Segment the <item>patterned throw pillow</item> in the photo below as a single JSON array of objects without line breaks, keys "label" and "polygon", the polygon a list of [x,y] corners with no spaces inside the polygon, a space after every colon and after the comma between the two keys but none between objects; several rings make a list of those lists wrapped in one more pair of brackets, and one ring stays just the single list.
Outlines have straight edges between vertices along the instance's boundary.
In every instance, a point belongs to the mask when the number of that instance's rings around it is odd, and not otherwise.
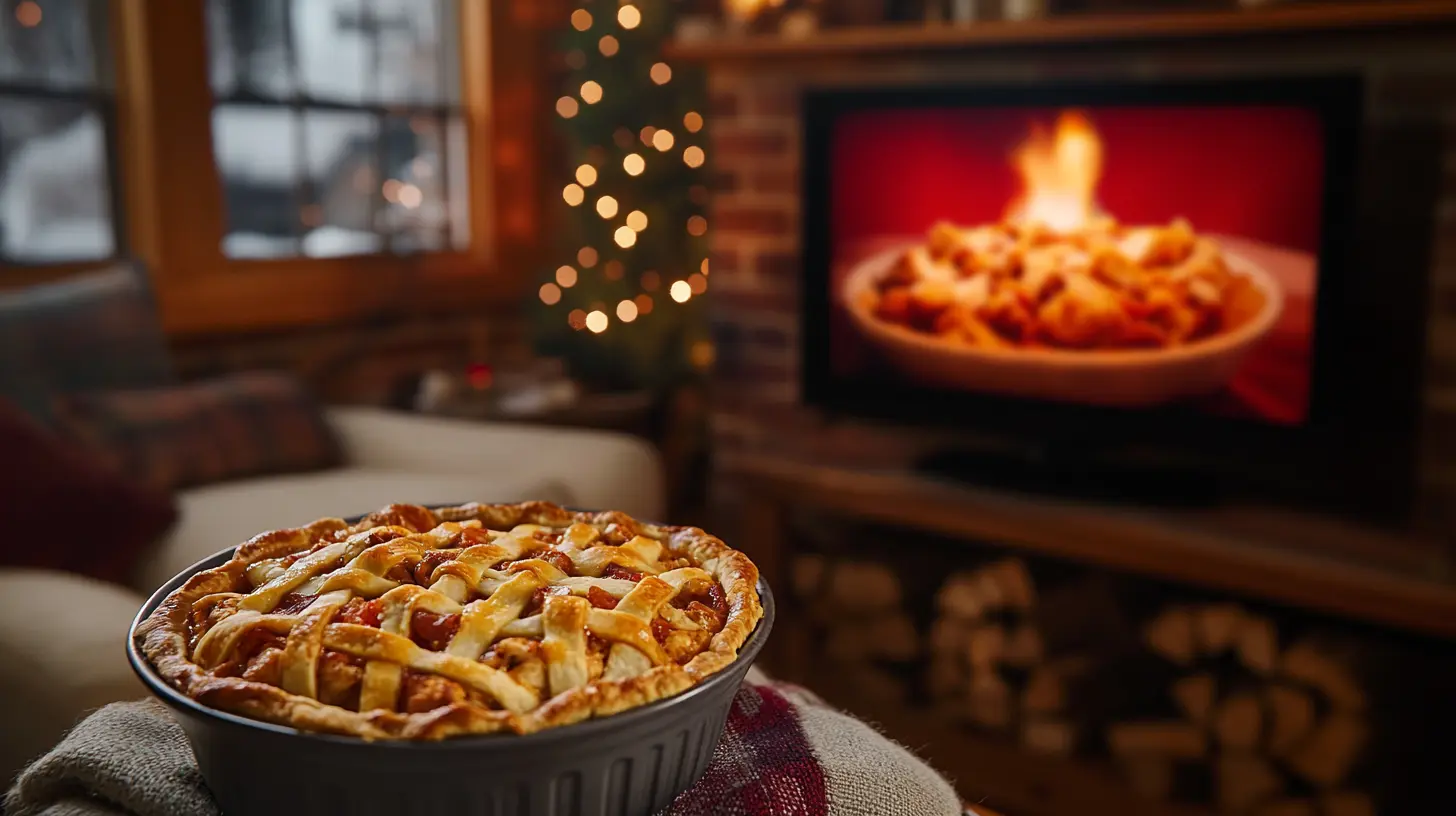
[{"label": "patterned throw pillow", "polygon": [[[64,570],[120,583],[124,581],[139,559],[173,523],[177,513],[170,497],[111,469],[77,445],[63,439],[5,398],[0,396],[0,450],[4,456],[7,475],[0,496],[0,528],[8,532],[0,538],[0,567],[26,567]],[[46,537],[37,547],[37,535]]]},{"label": "patterned throw pillow", "polygon": [[247,477],[325,469],[341,463],[341,450],[317,403],[297,380],[285,374],[257,372],[163,388],[85,393],[58,398],[55,410],[61,432],[96,449],[117,468],[153,487],[169,491]]}]

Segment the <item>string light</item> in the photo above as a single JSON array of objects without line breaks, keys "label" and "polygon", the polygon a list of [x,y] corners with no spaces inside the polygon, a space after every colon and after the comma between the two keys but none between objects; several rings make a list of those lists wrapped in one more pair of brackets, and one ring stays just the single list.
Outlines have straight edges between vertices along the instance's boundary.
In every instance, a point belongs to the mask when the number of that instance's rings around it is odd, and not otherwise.
[{"label": "string light", "polygon": [[577,168],[576,175],[577,181],[584,187],[591,187],[597,180],[597,172],[595,168],[588,164],[583,164]]},{"label": "string light", "polygon": [[579,205],[584,201],[585,195],[584,189],[578,184],[573,183],[567,185],[563,190],[563,199],[569,205],[574,207]]},{"label": "string light", "polygon": [[696,236],[700,236],[704,235],[707,229],[707,221],[702,215],[694,215],[688,219],[687,226],[687,230],[690,235]]},{"label": "string light", "polygon": [[671,149],[675,141],[674,137],[670,131],[660,129],[655,131],[652,137],[652,144],[660,151],[666,152]]},{"label": "string light", "polygon": [[637,238],[637,233],[629,227],[623,226],[616,229],[614,233],[614,240],[621,248],[630,248],[635,245]]},{"label": "string light", "polygon": [[639,311],[637,306],[633,300],[623,300],[616,306],[616,312],[618,319],[624,323],[632,323],[638,316]]},{"label": "string light", "polygon": [[658,290],[660,283],[660,275],[655,271],[650,270],[643,273],[640,280],[643,289],[649,292]]},{"label": "string light", "polygon": [[615,55],[619,49],[619,41],[613,36],[609,34],[604,36],[599,40],[598,47],[600,52],[603,56],[610,57]]},{"label": "string light", "polygon": [[568,265],[563,265],[556,270],[555,277],[557,284],[563,288],[569,288],[575,285],[578,279],[578,274],[575,268]]},{"label": "string light", "polygon": [[586,315],[585,320],[585,326],[594,333],[600,334],[608,328],[609,319],[605,312],[599,310],[595,310]]},{"label": "string light", "polygon": [[702,295],[707,289],[708,283],[706,277],[700,274],[693,274],[687,279],[691,292],[696,295]]},{"label": "string light", "polygon": [[592,15],[585,9],[576,9],[571,16],[571,22],[573,27],[579,31],[586,31],[591,27],[593,20]]},{"label": "string light", "polygon": [[611,196],[602,196],[596,203],[596,209],[599,215],[605,219],[609,219],[613,217],[617,214],[619,206],[617,200]]},{"label": "string light", "polygon": [[579,111],[579,106],[576,100],[569,96],[564,96],[559,98],[556,104],[556,112],[563,118],[569,119],[575,117]]},{"label": "string light", "polygon": [[629,30],[634,29],[641,23],[641,13],[635,6],[629,4],[621,7],[618,12],[618,22],[624,28]]},{"label": "string light", "polygon": [[580,91],[580,95],[583,101],[589,104],[594,104],[598,102],[602,99],[603,93],[602,86],[598,83],[592,80],[588,80],[582,84]]},{"label": "string light", "polygon": [[649,125],[642,128],[639,133],[639,136],[643,144],[647,146],[652,146],[653,142],[653,138],[656,131],[654,126]]},{"label": "string light", "polygon": [[704,122],[703,117],[695,111],[691,111],[684,115],[684,126],[689,133],[696,133],[702,129]]},{"label": "string light", "polygon": [[684,280],[680,280],[674,282],[669,289],[669,294],[672,299],[679,303],[685,303],[691,298],[692,294],[690,285]]},{"label": "string light", "polygon": [[577,255],[578,265],[585,269],[589,269],[594,267],[598,260],[598,252],[593,248],[588,246],[580,249]]},{"label": "string light", "polygon": [[556,284],[548,282],[544,284],[540,287],[539,294],[540,300],[546,305],[551,306],[560,302],[562,295],[562,291]]},{"label": "string light", "polygon": [[640,175],[645,169],[645,161],[640,154],[632,153],[625,156],[623,160],[623,165],[624,169],[629,175],[634,176]]},{"label": "string light", "polygon": [[580,309],[575,309],[569,313],[567,321],[571,328],[578,331],[586,327],[586,314],[584,310]]},{"label": "string light", "polygon": [[645,230],[648,225],[648,219],[645,213],[639,210],[634,210],[626,216],[625,224],[631,229],[637,232]]},{"label": "string light", "polygon": [[640,294],[633,300],[637,307],[639,315],[645,316],[652,312],[654,305],[653,299],[648,294]]},{"label": "string light", "polygon": [[649,75],[653,82],[659,85],[663,85],[670,81],[672,76],[672,70],[665,62],[657,62],[650,68]]},{"label": "string light", "polygon": [[686,165],[691,168],[696,168],[701,166],[705,160],[705,154],[702,148],[697,146],[690,146],[684,150],[683,156],[683,160]]}]

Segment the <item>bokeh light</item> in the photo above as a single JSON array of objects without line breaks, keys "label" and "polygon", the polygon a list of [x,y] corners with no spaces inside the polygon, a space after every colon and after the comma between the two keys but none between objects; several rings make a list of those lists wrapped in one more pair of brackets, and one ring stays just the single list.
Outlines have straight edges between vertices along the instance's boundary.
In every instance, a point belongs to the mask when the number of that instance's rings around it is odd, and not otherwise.
[{"label": "bokeh light", "polygon": [[594,310],[586,315],[585,320],[585,325],[591,332],[600,334],[608,328],[609,319],[605,312],[598,310]]},{"label": "bokeh light", "polygon": [[690,285],[684,280],[680,280],[674,282],[669,289],[669,294],[672,299],[679,303],[684,303],[688,301],[692,294]]},{"label": "bokeh light", "polygon": [[708,283],[706,277],[700,274],[695,273],[687,279],[689,286],[691,292],[696,295],[702,295],[707,289]]},{"label": "bokeh light", "polygon": [[624,169],[629,175],[634,176],[640,175],[645,169],[645,160],[640,154],[632,153],[625,156],[623,160],[623,165]]},{"label": "bokeh light", "polygon": [[563,190],[563,198],[566,203],[571,206],[578,206],[584,201],[585,195],[585,191],[580,185],[573,183],[566,186]]},{"label": "bokeh light", "polygon": [[637,238],[637,233],[629,227],[623,226],[616,229],[614,233],[614,239],[617,244],[623,248],[629,248],[635,245]]},{"label": "bokeh light", "polygon": [[638,317],[639,311],[637,306],[633,300],[622,300],[617,306],[616,313],[619,320],[625,323],[631,323]]},{"label": "bokeh light", "polygon": [[639,210],[634,210],[627,215],[625,222],[628,227],[635,231],[640,232],[646,229],[648,225],[648,219],[645,213]]},{"label": "bokeh light", "polygon": [[690,235],[696,236],[700,236],[704,235],[707,229],[707,219],[700,215],[694,215],[688,219],[687,226],[687,230]]},{"label": "bokeh light", "polygon": [[571,23],[574,28],[579,31],[586,31],[591,27],[593,20],[592,15],[585,9],[576,9],[571,16]]},{"label": "bokeh light", "polygon": [[693,133],[699,132],[702,128],[704,124],[703,116],[693,110],[684,115],[684,126],[688,132]]},{"label": "bokeh light", "polygon": [[580,309],[573,309],[568,316],[568,324],[575,330],[579,331],[585,327],[586,323],[586,314],[584,310]]},{"label": "bokeh light", "polygon": [[589,269],[595,266],[598,260],[598,252],[593,248],[588,246],[580,249],[577,255],[578,265],[585,269]]},{"label": "bokeh light", "polygon": [[556,270],[555,277],[557,284],[563,288],[569,288],[575,285],[578,279],[578,274],[575,268],[568,265],[563,265]]},{"label": "bokeh light", "polygon": [[564,96],[559,98],[556,104],[556,111],[561,117],[569,119],[577,115],[579,111],[579,105],[575,99],[569,96]]},{"label": "bokeh light", "polygon": [[649,75],[653,82],[659,85],[665,84],[671,80],[672,76],[672,69],[665,62],[657,62],[650,68]]},{"label": "bokeh light", "polygon": [[621,7],[618,12],[618,22],[624,28],[629,30],[637,27],[641,22],[641,13],[635,6],[629,4]]},{"label": "bokeh light", "polygon": [[619,207],[617,200],[611,196],[602,196],[596,203],[596,209],[601,218],[608,219],[612,218],[617,214]]},{"label": "bokeh light", "polygon": [[683,156],[683,160],[688,167],[695,168],[699,167],[705,162],[705,154],[702,148],[697,146],[690,146],[684,150]]},{"label": "bokeh light", "polygon": [[581,85],[580,94],[582,100],[589,104],[594,104],[600,101],[603,95],[602,85],[593,80],[588,80]]},{"label": "bokeh light", "polygon": [[670,131],[660,129],[655,131],[652,137],[652,145],[660,151],[664,152],[671,149],[675,141],[674,137]]},{"label": "bokeh light", "polygon": [[613,35],[605,35],[599,40],[598,47],[600,52],[603,56],[610,57],[615,55],[619,50],[619,41]]},{"label": "bokeh light", "polygon": [[540,287],[539,294],[540,300],[545,304],[549,306],[554,305],[560,302],[562,295],[562,291],[556,284],[548,282],[544,284]]},{"label": "bokeh light", "polygon": [[597,180],[598,175],[595,168],[588,164],[583,164],[578,167],[575,175],[578,182],[584,187],[591,187]]}]

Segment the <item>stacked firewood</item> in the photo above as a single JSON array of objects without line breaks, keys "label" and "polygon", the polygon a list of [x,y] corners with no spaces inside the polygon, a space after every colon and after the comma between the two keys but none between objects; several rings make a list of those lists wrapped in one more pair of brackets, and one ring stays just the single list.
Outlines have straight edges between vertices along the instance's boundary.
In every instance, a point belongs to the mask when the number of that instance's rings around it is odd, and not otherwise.
[{"label": "stacked firewood", "polygon": [[843,681],[865,697],[881,700],[903,701],[909,691],[904,672],[896,670],[917,661],[922,653],[921,637],[905,607],[902,581],[890,566],[874,560],[849,557],[828,558],[817,554],[804,554],[794,559],[792,580],[796,599],[806,612],[815,633],[818,654],[834,663]]},{"label": "stacked firewood", "polygon": [[1368,796],[1352,788],[1350,776],[1367,742],[1366,696],[1355,675],[1353,654],[1332,643],[1306,639],[1283,648],[1273,620],[1232,603],[1167,606],[1148,622],[1143,631],[1144,644],[1172,669],[1169,693],[1176,716],[1112,723],[1105,732],[1107,747],[1134,787],[1147,796],[1163,799],[1179,796],[1178,788],[1191,777],[1200,779],[1194,786],[1210,792],[1222,813],[1267,816],[1368,816],[1375,811]]},{"label": "stacked firewood", "polygon": [[928,686],[934,701],[978,730],[1011,737],[1033,751],[1066,756],[1074,751],[1078,738],[1076,724],[1067,717],[1069,683],[1088,668],[1086,659],[1076,656],[1049,654],[1041,626],[1037,590],[1025,563],[1019,558],[1008,558],[951,575],[936,594],[937,617],[930,630],[929,645]]}]

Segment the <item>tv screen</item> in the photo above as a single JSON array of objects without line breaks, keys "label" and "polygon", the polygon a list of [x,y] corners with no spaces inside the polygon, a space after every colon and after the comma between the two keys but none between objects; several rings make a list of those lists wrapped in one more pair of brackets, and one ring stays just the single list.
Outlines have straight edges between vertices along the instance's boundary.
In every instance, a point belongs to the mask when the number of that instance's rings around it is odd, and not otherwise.
[{"label": "tv screen", "polygon": [[1152,103],[1064,94],[1065,103],[1006,104],[1006,97],[977,100],[973,93],[960,102],[930,98],[925,105],[848,106],[821,123],[825,212],[820,214],[828,273],[828,378],[860,387],[1002,397],[1130,411],[1157,410],[1207,415],[1275,426],[1300,426],[1310,417],[1326,204],[1327,120],[1317,104],[1162,99]]}]

